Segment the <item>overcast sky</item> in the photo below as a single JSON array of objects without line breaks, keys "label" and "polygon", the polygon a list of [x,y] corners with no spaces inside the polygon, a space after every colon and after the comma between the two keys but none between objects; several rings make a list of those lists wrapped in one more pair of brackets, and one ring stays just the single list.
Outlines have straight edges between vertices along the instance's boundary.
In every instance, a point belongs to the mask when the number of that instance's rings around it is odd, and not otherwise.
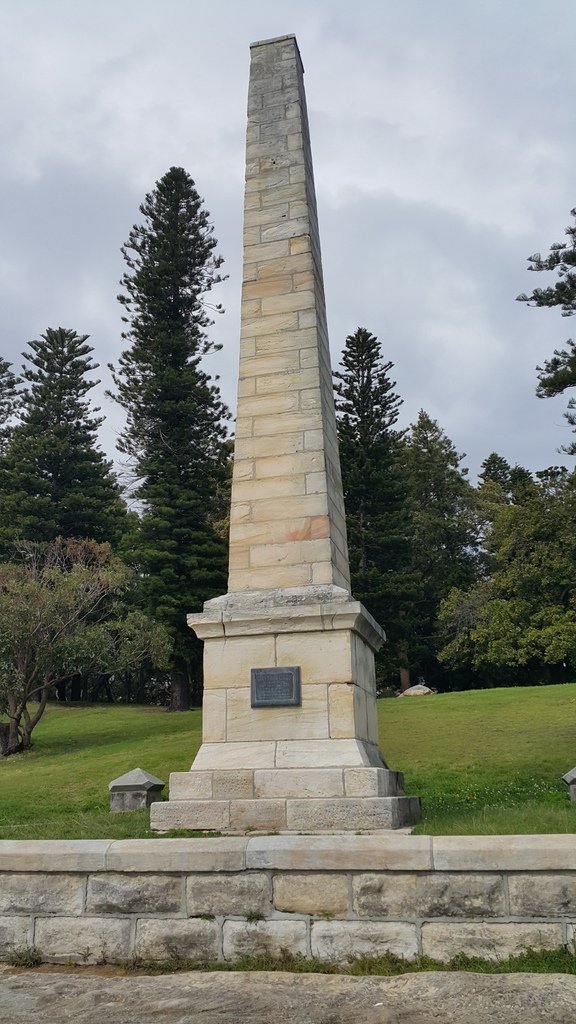
[{"label": "overcast sky", "polygon": [[[346,335],[363,325],[379,336],[404,402],[400,423],[407,426],[424,407],[448,433],[474,476],[491,450],[535,470],[562,461],[556,449],[571,438],[562,415],[567,397],[544,401],[535,399],[536,367],[570,336],[571,323],[554,310],[530,309],[514,300],[517,294],[545,284],[545,276],[526,273],[528,255],[562,238],[576,200],[575,63],[576,2],[567,0],[405,0],[290,0],[222,0],[216,3],[187,0],[0,0],[0,354],[20,365],[22,348],[48,327],[65,326],[89,335],[102,368],[120,355],[121,308],[116,299],[123,264],[119,249],[138,217],[138,203],[172,164],[188,169],[211,215],[229,278],[217,296],[227,308],[211,333],[225,347],[208,365],[221,375],[224,398],[234,407],[238,350],[245,123],[250,41],[295,32],[303,59],[312,138],[333,365],[338,361]],[[121,418],[117,408],[101,397],[108,420],[101,438],[111,456]]]}]

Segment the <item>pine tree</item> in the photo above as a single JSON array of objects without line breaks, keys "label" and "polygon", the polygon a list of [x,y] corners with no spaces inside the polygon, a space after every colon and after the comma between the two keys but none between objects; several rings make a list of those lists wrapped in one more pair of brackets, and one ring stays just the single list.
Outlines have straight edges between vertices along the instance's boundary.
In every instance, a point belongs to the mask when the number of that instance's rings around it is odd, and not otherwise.
[{"label": "pine tree", "polygon": [[19,378],[12,372],[10,363],[0,357],[0,456],[5,449],[10,433],[10,422],[17,410],[19,402],[18,391]]},{"label": "pine tree", "polygon": [[334,373],[340,454],[347,521],[352,587],[354,592],[386,630],[388,641],[380,655],[379,668],[387,675],[403,673],[409,606],[414,597],[416,582],[411,566],[411,523],[402,468],[403,432],[395,429],[402,400],[394,391],[396,384],[388,375],[394,364],[384,361],[379,340],[365,328],[360,328],[347,338],[339,371]]},{"label": "pine tree", "polygon": [[141,572],[144,606],[170,628],[174,641],[171,708],[184,709],[201,695],[201,647],[186,624],[186,613],[201,609],[204,601],[226,590],[226,546],[213,525],[224,515],[215,502],[226,469],[225,424],[228,413],[215,382],[201,367],[201,359],[216,348],[205,332],[211,324],[205,296],[221,279],[218,271],[222,263],[207,212],[190,176],[181,168],[172,167],[139,207],[144,222],[133,227],[122,251],[128,269],[121,280],[123,291],[118,297],[125,310],[123,339],[129,344],[113,373],[117,399],[128,415],[118,448],[130,458],[136,482],[134,493],[143,513],[125,554]]},{"label": "pine tree", "polygon": [[102,420],[85,397],[98,382],[87,377],[98,367],[91,359],[92,347],[86,343],[88,336],[79,336],[74,330],[50,329],[39,339],[29,342],[29,351],[22,353],[26,362],[22,369],[22,378],[27,386],[21,394],[20,422],[11,432],[0,466],[0,546],[7,555],[15,538],[46,542],[58,537],[86,537],[98,542],[119,540],[125,521],[125,509],[111,466],[98,447],[96,434]]},{"label": "pine tree", "polygon": [[[558,277],[556,282],[543,289],[537,288],[529,295],[523,293],[517,296],[517,300],[536,307],[560,307],[562,317],[568,317],[576,314],[576,224],[566,227],[567,242],[551,244],[549,255],[544,258],[538,252],[528,258],[530,272],[555,271]],[[576,342],[569,338],[564,349],[556,349],[552,358],[546,361],[542,367],[537,367],[539,384],[536,392],[539,398],[552,397],[564,393],[567,389],[576,387]],[[565,418],[576,431],[576,400],[572,398],[569,402]],[[563,446],[561,450],[569,454],[576,454],[576,441],[570,445]],[[572,217],[576,219],[576,208],[571,210]]]},{"label": "pine tree", "polygon": [[438,672],[436,627],[439,604],[453,587],[465,587],[472,583],[477,571],[478,527],[474,507],[474,492],[466,479],[467,469],[460,467],[463,458],[437,422],[421,409],[416,423],[411,426],[406,445],[406,464],[414,526],[413,554],[415,568],[423,581],[423,596],[413,620],[414,632],[411,653],[411,660],[424,675],[433,675]]}]

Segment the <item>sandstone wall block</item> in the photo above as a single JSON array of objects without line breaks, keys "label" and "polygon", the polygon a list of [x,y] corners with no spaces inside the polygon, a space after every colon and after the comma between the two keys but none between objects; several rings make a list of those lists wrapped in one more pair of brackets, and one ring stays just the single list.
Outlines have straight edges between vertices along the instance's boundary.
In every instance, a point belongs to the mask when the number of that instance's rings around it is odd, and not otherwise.
[{"label": "sandstone wall block", "polygon": [[141,874],[135,875],[110,872],[89,876],[88,883],[86,909],[89,914],[130,914],[134,913],[151,914],[160,914],[177,912],[182,909],[183,897],[182,879],[177,875],[161,874]]},{"label": "sandstone wall block", "polygon": [[501,876],[488,874],[424,874],[380,873],[362,874],[353,877],[353,910],[362,918],[390,917],[395,918],[451,917],[497,917],[505,914],[504,882]]},{"label": "sandstone wall block", "polygon": [[241,837],[218,837],[214,838],[133,840],[118,841],[111,845],[107,867],[110,871],[127,872],[157,872],[160,866],[164,872],[210,872],[219,871],[226,872],[242,871],[245,865],[245,851],[248,839]]},{"label": "sandstone wall block", "polygon": [[0,960],[7,960],[15,950],[32,945],[32,923],[30,918],[26,917],[8,916],[10,917],[0,917]]},{"label": "sandstone wall block", "polygon": [[510,905],[510,914],[514,916],[541,917],[576,917],[576,873],[572,873],[538,874],[536,885],[534,875],[510,875],[508,881]]},{"label": "sandstone wall block", "polygon": [[94,964],[107,959],[124,959],[130,955],[130,923],[128,919],[121,920],[84,917],[80,918],[63,917],[39,918],[35,924],[34,944],[48,962],[64,962]]},{"label": "sandstone wall block", "polygon": [[340,916],[346,915],[348,908],[348,877],[343,874],[334,874],[280,873],[273,878],[273,901],[275,908],[279,911],[317,916],[323,915]]},{"label": "sandstone wall block", "polygon": [[139,956],[162,960],[177,956],[201,962],[214,961],[220,958],[220,927],[216,922],[197,919],[178,919],[146,920],[140,919],[137,924],[135,946],[135,954]]},{"label": "sandstone wall block", "polygon": [[0,914],[71,914],[81,914],[83,909],[85,885],[84,876],[79,874],[4,873],[0,875]]},{"label": "sandstone wall block", "polygon": [[451,923],[427,922],[422,925],[422,953],[433,958],[446,961],[461,953],[472,956],[495,960],[518,954],[528,949],[551,949],[560,948],[563,944],[563,930],[561,924],[543,923],[513,923],[505,922],[473,923],[465,922]]},{"label": "sandstone wall block", "polygon": [[188,876],[186,886],[187,911],[189,916],[208,914],[216,916],[245,916],[256,913],[265,916],[269,914],[271,909],[270,892],[270,884],[266,873],[245,872],[234,874],[193,874]]},{"label": "sandstone wall block", "polygon": [[387,952],[410,959],[418,954],[417,928],[414,924],[399,922],[314,921],[311,927],[311,947],[312,955],[320,959],[342,963],[353,957],[364,956],[379,956]]},{"label": "sandstone wall block", "polygon": [[255,922],[225,921],[223,927],[223,949],[224,959],[233,961],[244,956],[255,956],[264,955],[279,958],[287,953],[304,956],[307,952],[307,927],[305,921],[273,920]]}]

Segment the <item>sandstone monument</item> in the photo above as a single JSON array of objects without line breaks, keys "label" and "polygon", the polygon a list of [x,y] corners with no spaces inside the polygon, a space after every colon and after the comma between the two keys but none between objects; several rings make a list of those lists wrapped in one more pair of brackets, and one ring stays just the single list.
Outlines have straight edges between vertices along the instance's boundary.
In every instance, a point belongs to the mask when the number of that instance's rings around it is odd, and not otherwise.
[{"label": "sandstone monument", "polygon": [[379,750],[375,696],[374,653],[384,641],[384,631],[351,595],[349,568],[310,144],[301,61],[294,35],[252,44],[248,107],[241,342],[231,513],[228,593],[187,618],[191,627],[204,642],[203,742],[190,771],[171,774],[169,802],[152,804],[151,828],[161,830],[173,827],[238,831],[249,829],[307,832],[396,828],[418,819],[420,800],[403,795],[401,774],[388,769]]}]

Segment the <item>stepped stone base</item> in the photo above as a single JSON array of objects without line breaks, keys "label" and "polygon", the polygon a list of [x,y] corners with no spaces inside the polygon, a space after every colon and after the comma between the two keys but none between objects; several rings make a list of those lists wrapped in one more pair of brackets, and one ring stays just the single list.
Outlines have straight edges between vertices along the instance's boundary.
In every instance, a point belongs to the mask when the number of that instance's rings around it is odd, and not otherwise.
[{"label": "stepped stone base", "polygon": [[170,801],[152,804],[151,809],[151,829],[161,831],[177,828],[241,832],[249,830],[269,830],[318,833],[336,831],[373,831],[398,828],[415,823],[420,818],[420,799],[404,795],[402,774],[383,768],[362,767],[326,768],[213,770],[173,773],[170,778]]}]

